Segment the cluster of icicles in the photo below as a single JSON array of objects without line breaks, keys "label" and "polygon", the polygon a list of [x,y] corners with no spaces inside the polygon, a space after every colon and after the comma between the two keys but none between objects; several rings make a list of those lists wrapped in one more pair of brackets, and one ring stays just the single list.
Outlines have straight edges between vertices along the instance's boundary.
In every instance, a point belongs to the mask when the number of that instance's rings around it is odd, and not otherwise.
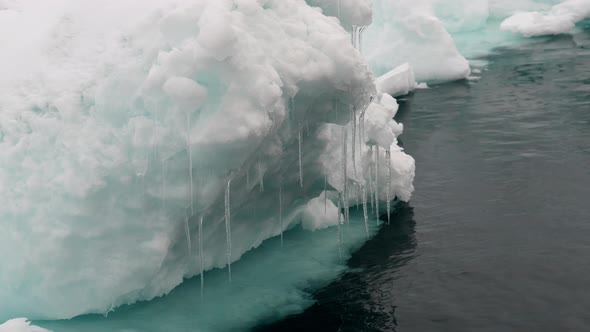
[{"label": "cluster of icicles", "polygon": [[[342,126],[342,165],[343,185],[342,190],[337,193],[337,227],[339,255],[342,259],[342,225],[349,223],[349,196],[350,192],[355,192],[357,210],[362,206],[366,236],[369,237],[369,204],[371,212],[379,222],[379,163],[380,147],[376,145],[370,145],[369,183],[356,183],[350,188],[347,178],[348,172],[346,159],[349,154],[352,161],[354,175],[356,176],[356,157],[357,151],[362,151],[362,146],[364,144],[365,130],[364,126],[366,106],[357,117],[357,111],[352,108],[350,116],[352,120],[349,124]],[[231,230],[231,210],[230,206],[232,181],[237,172],[229,172],[226,176],[225,182],[224,205],[224,215],[226,238],[226,248],[228,280],[232,281],[231,262],[232,241]],[[198,218],[198,252],[200,264],[200,273],[201,295],[203,295],[204,285],[204,252],[202,235],[203,231],[203,215]],[[387,208],[387,223],[390,223],[391,203],[391,152],[386,149],[385,153],[388,179],[386,196]],[[303,177],[302,154],[303,125],[299,124],[297,128],[299,180],[299,185],[303,188],[304,181]],[[351,43],[357,50],[362,51],[362,33],[366,26],[352,26],[351,33]],[[283,245],[283,209],[282,184],[279,188],[278,200],[280,236],[281,247]],[[188,213],[185,220],[185,231],[189,256],[192,252],[192,243],[189,224],[189,218]],[[194,216],[192,177],[192,162],[191,149],[187,148],[188,152],[191,189],[191,201],[190,210]],[[260,191],[264,191],[264,183],[262,166],[259,161],[257,172]],[[327,175],[324,179],[324,210],[327,211]],[[187,117],[187,144],[190,144],[190,117]],[[246,171],[246,180],[248,187],[250,182],[250,172]],[[349,152],[348,141],[349,129],[352,144]],[[294,109],[294,99],[290,100],[289,108]],[[373,97],[370,98],[369,105],[373,102]],[[361,196],[363,201],[358,201]],[[358,138],[358,150],[356,146]]]}]

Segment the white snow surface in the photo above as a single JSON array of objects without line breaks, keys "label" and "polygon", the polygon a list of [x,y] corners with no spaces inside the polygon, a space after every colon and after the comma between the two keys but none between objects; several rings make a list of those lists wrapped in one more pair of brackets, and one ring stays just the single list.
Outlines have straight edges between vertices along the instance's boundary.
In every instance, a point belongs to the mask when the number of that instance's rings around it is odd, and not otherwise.
[{"label": "white snow surface", "polygon": [[[86,313],[105,313],[117,306],[164,295],[187,278],[199,273],[197,221],[203,216],[204,269],[226,266],[226,235],[224,217],[224,189],[230,179],[231,262],[279,232],[278,192],[281,187],[284,230],[302,221],[305,228],[312,230],[336,224],[337,220],[313,218],[313,212],[323,208],[322,194],[334,201],[334,191],[344,189],[344,183],[364,184],[369,175],[369,144],[380,144],[380,200],[386,200],[385,149],[391,149],[392,174],[391,195],[407,201],[413,190],[414,162],[396,143],[402,127],[391,119],[398,105],[377,93],[373,76],[361,54],[351,46],[350,36],[338,21],[302,0],[110,0],[97,2],[88,0],[5,0],[0,3],[0,197],[0,251],[4,262],[0,271],[0,320],[24,316],[33,319],[63,319]],[[342,1],[343,19],[360,24],[369,23],[370,11],[358,18],[350,16],[356,4],[368,11],[368,1]],[[366,110],[364,137],[352,136],[353,118],[359,128],[362,111]],[[298,137],[301,136],[303,187],[299,184]],[[342,126],[348,126],[348,154],[343,158]],[[329,202],[330,215],[338,216],[333,202]],[[348,174],[342,173],[342,162],[348,163]],[[185,233],[185,221],[188,217],[189,237]],[[353,192],[347,202],[356,202]],[[323,194],[326,176],[328,192]]]}]

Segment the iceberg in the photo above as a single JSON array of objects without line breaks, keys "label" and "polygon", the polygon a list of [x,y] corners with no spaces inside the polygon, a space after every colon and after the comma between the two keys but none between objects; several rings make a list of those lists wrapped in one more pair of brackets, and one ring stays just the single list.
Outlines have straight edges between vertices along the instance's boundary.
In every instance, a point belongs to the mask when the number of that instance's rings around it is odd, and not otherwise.
[{"label": "iceberg", "polygon": [[546,35],[555,35],[570,32],[574,27],[576,23],[590,17],[590,1],[586,0],[567,0],[555,5],[546,11],[517,12],[502,22],[501,29],[521,34],[526,37],[530,37]]},{"label": "iceberg", "polygon": [[[115,1],[93,2],[14,0],[0,4],[0,41],[3,45],[0,62],[0,174],[0,252],[6,253],[0,275],[0,299],[11,304],[0,306],[0,320],[26,316],[32,319],[64,319],[88,313],[107,313],[118,306],[165,295],[186,279],[211,269],[225,267],[265,241],[302,222],[305,229],[313,230],[336,225],[337,205],[345,208],[360,200],[360,186],[372,181],[380,184],[366,191],[380,201],[395,197],[408,201],[413,190],[414,160],[396,144],[403,127],[392,119],[397,107],[394,99],[376,89],[374,76],[361,54],[351,44],[347,24],[369,24],[370,8],[367,1],[342,1],[340,14],[345,24],[300,0]],[[316,212],[325,206],[330,218],[317,217]],[[317,1],[329,11],[330,2]]]}]

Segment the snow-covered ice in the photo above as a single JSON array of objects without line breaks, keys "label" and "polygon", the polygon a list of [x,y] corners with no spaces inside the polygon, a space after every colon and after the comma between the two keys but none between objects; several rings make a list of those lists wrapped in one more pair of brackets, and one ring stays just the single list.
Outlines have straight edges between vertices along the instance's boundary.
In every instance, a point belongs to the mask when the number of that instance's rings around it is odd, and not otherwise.
[{"label": "snow-covered ice", "polygon": [[518,12],[513,15],[502,22],[501,27],[502,29],[521,34],[527,37],[546,35],[552,35],[570,32],[574,27],[576,23],[590,17],[590,0],[567,0],[555,5],[548,10],[542,11]]}]

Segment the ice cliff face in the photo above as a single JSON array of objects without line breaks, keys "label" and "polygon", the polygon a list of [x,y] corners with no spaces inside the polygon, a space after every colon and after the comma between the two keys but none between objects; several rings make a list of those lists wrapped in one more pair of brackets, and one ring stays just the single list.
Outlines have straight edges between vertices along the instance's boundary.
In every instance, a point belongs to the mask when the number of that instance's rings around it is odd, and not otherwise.
[{"label": "ice cliff face", "polygon": [[[31,318],[66,318],[85,313],[103,313],[121,304],[145,300],[167,293],[185,278],[236,260],[245,252],[303,220],[308,230],[337,224],[337,203],[348,206],[363,192],[376,192],[380,201],[396,196],[407,201],[413,189],[414,161],[396,145],[402,127],[391,119],[398,107],[394,99],[376,90],[373,75],[338,20],[299,0],[123,1],[100,2],[55,0],[42,3],[24,0],[5,2],[0,8],[0,41],[9,48],[0,57],[0,139],[0,250],[5,260],[0,271],[0,299],[11,303],[0,307],[0,319],[23,316]],[[342,1],[342,13],[350,23],[369,24],[370,7],[358,18],[353,2]]]}]

